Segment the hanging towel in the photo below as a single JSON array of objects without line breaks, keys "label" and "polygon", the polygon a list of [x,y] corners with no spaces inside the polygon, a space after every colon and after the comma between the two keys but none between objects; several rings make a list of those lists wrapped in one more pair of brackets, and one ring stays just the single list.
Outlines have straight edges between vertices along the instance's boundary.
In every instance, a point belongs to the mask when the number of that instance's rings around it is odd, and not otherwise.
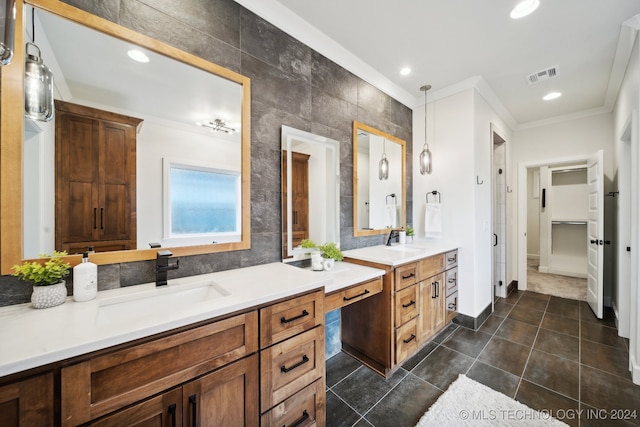
[{"label": "hanging towel", "polygon": [[425,216],[425,237],[435,237],[439,236],[442,231],[442,212],[440,203],[426,203]]},{"label": "hanging towel", "polygon": [[398,209],[396,205],[387,205],[385,209],[385,226],[389,228],[396,228],[397,226]]}]

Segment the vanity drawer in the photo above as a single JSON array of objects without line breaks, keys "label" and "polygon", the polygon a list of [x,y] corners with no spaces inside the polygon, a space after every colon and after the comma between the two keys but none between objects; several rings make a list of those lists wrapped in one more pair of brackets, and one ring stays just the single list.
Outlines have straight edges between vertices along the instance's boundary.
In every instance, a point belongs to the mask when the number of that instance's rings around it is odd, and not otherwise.
[{"label": "vanity drawer", "polygon": [[165,337],[113,351],[86,361],[61,368],[61,400],[62,426],[78,425],[178,385],[257,351],[258,344],[257,313],[253,311],[245,314],[218,321]]},{"label": "vanity drawer", "polygon": [[341,290],[332,293],[325,296],[324,306],[325,308],[325,312],[329,312],[377,294],[382,291],[382,276],[373,280],[369,281]]},{"label": "vanity drawer", "polygon": [[396,363],[402,363],[406,358],[417,350],[418,344],[418,319],[415,318],[396,329]]},{"label": "vanity drawer", "polygon": [[425,280],[436,275],[445,270],[445,254],[439,254],[424,259],[419,262],[420,266],[420,280]]},{"label": "vanity drawer", "polygon": [[261,412],[265,412],[273,406],[282,402],[319,378],[323,378],[325,374],[324,343],[324,328],[317,327],[313,329],[291,338],[260,352],[261,380]]},{"label": "vanity drawer", "polygon": [[445,254],[446,262],[446,269],[449,269],[453,267],[456,267],[458,263],[457,257],[458,255],[458,251],[454,250]]},{"label": "vanity drawer", "polygon": [[413,285],[400,291],[395,294],[395,326],[397,327],[416,317],[419,313],[418,304],[418,285]]},{"label": "vanity drawer", "polygon": [[458,272],[458,268],[454,267],[453,269],[447,270],[445,274],[446,276],[445,280],[446,284],[446,297],[457,291],[458,287],[457,276]]},{"label": "vanity drawer", "polygon": [[395,290],[398,291],[414,284],[419,281],[418,274],[418,263],[411,263],[406,265],[399,267],[395,269]]},{"label": "vanity drawer", "polygon": [[445,306],[447,317],[447,322],[449,322],[456,316],[458,308],[458,293],[457,291],[446,297]]},{"label": "vanity drawer", "polygon": [[284,426],[325,426],[325,420],[326,393],[323,381],[316,381],[301,391],[270,410],[261,417],[261,426],[277,427]]},{"label": "vanity drawer", "polygon": [[324,291],[320,290],[313,293],[293,298],[267,307],[260,310],[260,348],[264,348],[305,331],[323,323],[324,319]]}]

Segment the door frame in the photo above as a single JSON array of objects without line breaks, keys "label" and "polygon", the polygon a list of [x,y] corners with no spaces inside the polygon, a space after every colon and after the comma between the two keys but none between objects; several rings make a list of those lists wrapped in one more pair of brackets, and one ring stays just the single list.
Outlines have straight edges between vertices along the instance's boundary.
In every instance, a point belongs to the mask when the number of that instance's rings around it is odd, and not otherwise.
[{"label": "door frame", "polygon": [[[491,267],[492,305],[496,295],[506,299],[508,286],[507,281],[508,272],[507,267],[508,240],[509,232],[509,228],[507,222],[507,194],[508,190],[507,186],[508,180],[508,157],[507,152],[508,146],[508,142],[504,132],[491,122],[490,127],[491,134],[490,137],[491,175],[491,220],[492,246]],[[496,188],[495,161],[494,154],[497,144],[504,144],[504,175],[505,187],[503,196],[504,198],[504,213],[505,219],[504,234],[498,237],[502,240],[504,249],[501,254],[501,260],[504,264],[504,269],[503,286],[500,290],[500,294],[496,294],[496,283],[495,285],[496,268],[495,251],[493,246],[494,236],[496,233]]]},{"label": "door frame", "polygon": [[522,161],[518,163],[518,175],[517,226],[517,267],[518,289],[523,290],[527,290],[527,184],[527,169],[545,166],[553,167],[569,165],[580,163],[587,163],[588,159],[592,157],[594,153],[577,155],[545,159],[528,161]]}]

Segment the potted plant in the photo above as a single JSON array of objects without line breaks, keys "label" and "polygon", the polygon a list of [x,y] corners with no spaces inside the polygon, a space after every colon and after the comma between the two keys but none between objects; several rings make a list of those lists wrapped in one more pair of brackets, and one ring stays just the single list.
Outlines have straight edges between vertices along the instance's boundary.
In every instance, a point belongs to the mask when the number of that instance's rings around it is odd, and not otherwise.
[{"label": "potted plant", "polygon": [[38,256],[49,259],[42,261],[33,261],[13,266],[14,275],[22,280],[29,282],[33,285],[33,292],[31,297],[31,301],[34,308],[45,308],[57,306],[65,302],[67,295],[66,283],[64,279],[69,273],[71,265],[62,258],[68,254],[64,251],[54,251],[52,255],[42,254]]},{"label": "potted plant", "polygon": [[413,241],[415,233],[415,231],[413,227],[411,225],[407,224],[406,228],[406,232],[407,242],[411,243]]},{"label": "potted plant", "polygon": [[342,251],[337,246],[335,242],[329,242],[322,245],[318,246],[318,248],[321,252],[324,259],[323,265],[325,270],[329,270],[334,267],[335,261],[342,261],[343,257]]}]

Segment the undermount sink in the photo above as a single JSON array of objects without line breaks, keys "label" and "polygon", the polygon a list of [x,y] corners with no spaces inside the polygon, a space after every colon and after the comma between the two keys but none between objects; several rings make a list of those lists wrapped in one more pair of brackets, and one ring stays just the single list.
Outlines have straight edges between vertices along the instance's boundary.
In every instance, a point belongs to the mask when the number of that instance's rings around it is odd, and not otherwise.
[{"label": "undermount sink", "polygon": [[385,247],[385,249],[394,251],[405,252],[420,252],[424,250],[420,248],[407,246],[399,245],[400,246],[395,246]]},{"label": "undermount sink", "polygon": [[98,309],[97,324],[112,322],[131,321],[155,314],[181,310],[192,305],[228,296],[231,293],[213,281],[208,280],[198,282],[155,288],[131,294],[111,297],[100,301]]}]

